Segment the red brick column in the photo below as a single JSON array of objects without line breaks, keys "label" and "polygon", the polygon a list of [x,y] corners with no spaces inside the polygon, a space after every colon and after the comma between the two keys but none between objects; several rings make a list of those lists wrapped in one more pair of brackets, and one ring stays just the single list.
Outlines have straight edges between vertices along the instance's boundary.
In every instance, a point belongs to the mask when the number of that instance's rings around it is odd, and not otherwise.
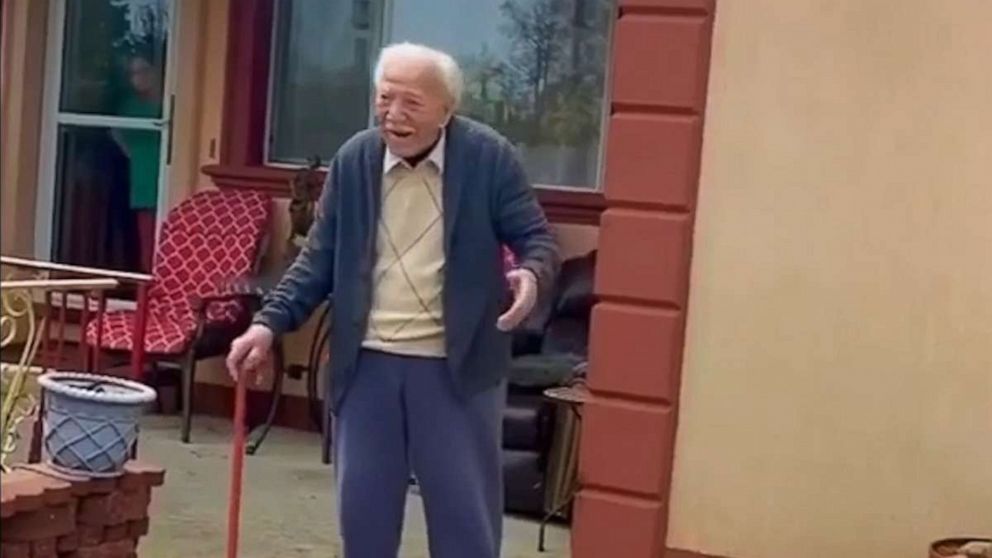
[{"label": "red brick column", "polygon": [[683,346],[694,209],[698,185],[704,111],[715,0],[621,0],[613,41],[611,116],[608,129],[605,180],[606,209],[602,217],[595,289],[601,301],[593,311],[590,353],[592,401],[586,406],[581,442],[580,476],[583,487],[576,501],[572,553],[577,558],[658,558],[664,555]]},{"label": "red brick column", "polygon": [[149,526],[148,509],[151,499],[152,488],[163,484],[165,472],[161,469],[132,462],[127,465],[125,475],[115,479],[69,480],[44,466],[16,470],[0,477],[2,499],[0,537],[0,557],[5,558],[132,558],[136,556],[138,540],[147,533]]}]

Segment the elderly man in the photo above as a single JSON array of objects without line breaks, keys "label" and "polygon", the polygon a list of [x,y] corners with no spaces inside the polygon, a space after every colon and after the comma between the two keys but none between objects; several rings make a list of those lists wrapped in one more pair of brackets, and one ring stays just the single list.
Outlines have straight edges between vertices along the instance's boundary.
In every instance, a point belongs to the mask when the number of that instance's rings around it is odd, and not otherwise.
[{"label": "elderly man", "polygon": [[[233,376],[258,368],[276,336],[300,326],[320,302],[334,293],[334,317],[331,335],[331,394],[335,419],[335,454],[341,530],[346,558],[396,558],[399,548],[409,474],[416,476],[424,501],[431,555],[435,558],[493,558],[499,555],[502,529],[501,412],[505,403],[505,373],[510,359],[510,332],[532,312],[540,288],[553,282],[559,266],[556,242],[511,144],[490,128],[455,114],[463,87],[460,69],[450,56],[422,45],[400,44],[384,48],[375,71],[375,112],[379,127],[359,133],[342,146],[330,164],[325,189],[307,243],[246,333],[233,343],[227,364]],[[508,246],[519,264],[505,274],[501,247]]]}]

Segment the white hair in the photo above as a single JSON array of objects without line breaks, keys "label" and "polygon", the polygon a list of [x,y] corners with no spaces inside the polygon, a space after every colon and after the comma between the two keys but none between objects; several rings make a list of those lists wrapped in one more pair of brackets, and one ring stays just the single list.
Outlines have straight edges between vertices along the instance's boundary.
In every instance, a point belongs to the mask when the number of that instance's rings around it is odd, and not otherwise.
[{"label": "white hair", "polygon": [[462,70],[452,56],[439,50],[419,44],[404,42],[390,45],[382,49],[374,70],[374,84],[378,87],[381,82],[386,62],[403,59],[407,60],[414,59],[429,62],[436,70],[441,81],[444,86],[452,104],[452,110],[457,109],[460,104],[464,85]]}]

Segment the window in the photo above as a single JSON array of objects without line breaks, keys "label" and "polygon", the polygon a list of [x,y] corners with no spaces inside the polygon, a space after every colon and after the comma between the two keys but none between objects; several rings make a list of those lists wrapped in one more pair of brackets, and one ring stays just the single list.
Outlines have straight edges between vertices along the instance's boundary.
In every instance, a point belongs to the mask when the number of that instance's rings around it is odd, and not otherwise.
[{"label": "window", "polygon": [[370,18],[371,0],[283,0],[276,3],[274,57],[271,78],[268,160],[275,163],[303,164],[309,157],[318,156],[325,160],[352,135],[368,125],[371,90],[371,70],[375,54],[370,47],[376,43],[377,30],[371,25],[376,18]]},{"label": "window", "polygon": [[272,83],[270,96],[268,162],[299,164],[315,154],[326,160],[348,137],[370,124],[371,71],[380,45],[411,40],[438,48],[455,55],[465,72],[466,88],[461,112],[495,127],[518,147],[531,180],[539,185],[598,188],[605,101],[605,75],[613,10],[612,0],[390,0],[282,0],[276,3],[277,16],[273,40]]}]

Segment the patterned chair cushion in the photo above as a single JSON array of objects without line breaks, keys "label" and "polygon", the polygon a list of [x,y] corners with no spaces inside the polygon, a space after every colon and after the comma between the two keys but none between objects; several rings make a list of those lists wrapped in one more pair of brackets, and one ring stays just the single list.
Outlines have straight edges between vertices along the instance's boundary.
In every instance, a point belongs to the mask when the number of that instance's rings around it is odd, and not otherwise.
[{"label": "patterned chair cushion", "polygon": [[[187,320],[176,320],[169,316],[150,312],[146,322],[145,351],[149,354],[179,354],[185,350],[195,331],[195,320],[191,317]],[[131,311],[108,312],[104,317],[102,347],[109,350],[132,351],[136,314]],[[94,346],[97,342],[97,322],[91,321],[87,328],[87,343]]]},{"label": "patterned chair cushion", "polygon": [[[208,191],[195,194],[171,211],[163,225],[149,295],[144,349],[149,354],[172,355],[181,353],[188,349],[196,330],[196,316],[192,306],[193,299],[223,294],[226,284],[234,279],[250,275],[254,271],[271,215],[271,204],[268,197],[260,193],[223,191]],[[133,311],[108,312],[104,317],[101,344],[106,350],[132,351],[136,318]],[[209,305],[206,316],[208,326],[234,323],[245,314],[246,309],[241,302],[224,302]],[[86,339],[88,344],[97,345],[97,324],[94,320],[87,324]]]}]

